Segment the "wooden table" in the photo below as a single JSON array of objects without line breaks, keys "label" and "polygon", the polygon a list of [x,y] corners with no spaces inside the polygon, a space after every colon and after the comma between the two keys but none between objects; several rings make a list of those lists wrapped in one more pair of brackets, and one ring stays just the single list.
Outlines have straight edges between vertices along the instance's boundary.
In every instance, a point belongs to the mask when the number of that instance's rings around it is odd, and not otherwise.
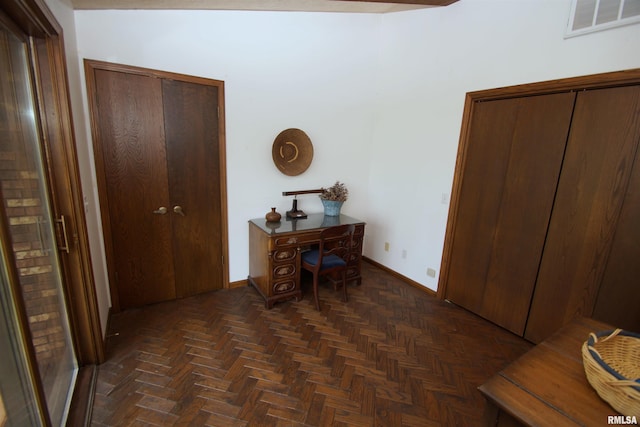
[{"label": "wooden table", "polygon": [[615,329],[606,324],[585,318],[578,318],[535,347],[484,384],[478,388],[490,402],[487,414],[487,425],[506,426],[600,426],[607,425],[609,416],[619,414],[601,399],[587,381],[582,361],[581,348],[591,332]]},{"label": "wooden table", "polygon": [[274,223],[267,222],[264,218],[253,219],[249,221],[249,250],[250,270],[248,280],[249,284],[255,288],[265,300],[266,307],[271,308],[273,304],[278,301],[292,298],[301,299],[302,293],[300,286],[301,270],[300,256],[302,251],[319,242],[320,232],[324,229],[335,225],[346,224],[356,224],[351,255],[347,268],[347,281],[361,281],[360,270],[365,225],[363,221],[344,215],[332,217],[321,214],[309,214],[307,218],[292,220],[288,220],[283,217],[280,222]]}]

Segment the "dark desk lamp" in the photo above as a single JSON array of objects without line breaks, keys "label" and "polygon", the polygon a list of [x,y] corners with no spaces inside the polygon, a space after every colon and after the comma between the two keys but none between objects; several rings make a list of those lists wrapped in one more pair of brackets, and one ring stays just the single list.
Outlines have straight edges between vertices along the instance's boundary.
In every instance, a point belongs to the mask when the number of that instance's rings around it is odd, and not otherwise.
[{"label": "dark desk lamp", "polygon": [[306,194],[314,194],[321,193],[325,190],[321,188],[322,189],[309,190],[291,191],[287,191],[282,193],[283,196],[289,196],[294,195],[292,210],[286,212],[286,217],[290,219],[303,219],[308,217],[303,211],[298,209],[298,204],[297,195]]}]

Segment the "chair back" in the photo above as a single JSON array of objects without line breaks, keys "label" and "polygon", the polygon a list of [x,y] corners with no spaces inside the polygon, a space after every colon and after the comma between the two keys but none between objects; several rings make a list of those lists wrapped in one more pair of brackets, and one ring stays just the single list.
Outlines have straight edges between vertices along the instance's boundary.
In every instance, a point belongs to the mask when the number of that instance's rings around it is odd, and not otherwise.
[{"label": "chair back", "polygon": [[312,272],[313,276],[313,290],[316,309],[320,310],[318,294],[318,277],[321,275],[340,273],[344,296],[344,301],[348,302],[347,289],[347,271],[350,261],[353,244],[353,236],[355,229],[355,225],[346,224],[334,226],[321,230],[318,248],[303,252],[301,262],[302,268]]},{"label": "chair back", "polygon": [[322,258],[333,254],[338,256],[348,262],[351,249],[355,225],[350,224],[333,226],[323,230],[320,235],[319,250],[320,259],[318,264],[322,264]]}]

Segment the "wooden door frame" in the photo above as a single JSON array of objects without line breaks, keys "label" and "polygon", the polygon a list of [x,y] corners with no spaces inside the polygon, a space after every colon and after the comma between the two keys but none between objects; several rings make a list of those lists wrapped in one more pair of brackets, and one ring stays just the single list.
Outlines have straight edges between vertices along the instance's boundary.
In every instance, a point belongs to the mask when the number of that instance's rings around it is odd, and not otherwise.
[{"label": "wooden door frame", "polygon": [[448,214],[441,265],[441,272],[438,283],[437,295],[438,299],[445,299],[453,247],[453,237],[455,233],[462,185],[470,134],[471,125],[474,113],[474,106],[477,102],[554,93],[640,84],[640,68],[634,69],[555,80],[470,92],[466,94],[454,174],[451,195],[451,202]]},{"label": "wooden door frame", "polygon": [[229,289],[228,252],[228,224],[227,201],[226,158],[226,146],[224,81],[182,74],[96,60],[84,59],[85,78],[87,83],[87,95],[91,120],[91,132],[94,149],[94,156],[104,239],[105,251],[112,305],[112,309],[116,312],[120,311],[120,306],[115,277],[115,261],[107,193],[107,187],[102,147],[97,122],[98,115],[95,71],[100,70],[130,74],[163,79],[168,79],[218,87],[218,119],[219,181],[221,198],[220,202],[221,234],[223,260],[222,258],[223,289]]},{"label": "wooden door frame", "polygon": [[[46,159],[46,173],[49,181],[53,214],[55,218],[65,217],[70,245],[69,253],[59,252],[65,288],[65,296],[70,317],[70,325],[77,360],[80,366],[104,362],[105,352],[94,280],[74,132],[72,122],[62,28],[43,0],[9,0],[2,3],[2,9],[30,38],[30,52],[36,84],[36,101],[39,112],[38,121],[41,130]],[[59,229],[56,237],[62,237]]]}]

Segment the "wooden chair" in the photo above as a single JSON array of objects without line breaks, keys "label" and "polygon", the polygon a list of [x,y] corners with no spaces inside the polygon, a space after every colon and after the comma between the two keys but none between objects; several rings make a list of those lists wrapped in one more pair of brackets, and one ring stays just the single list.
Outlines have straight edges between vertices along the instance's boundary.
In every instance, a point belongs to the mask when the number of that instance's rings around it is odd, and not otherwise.
[{"label": "wooden chair", "polygon": [[355,225],[348,224],[329,227],[321,232],[319,246],[302,254],[302,268],[309,271],[313,274],[313,290],[316,308],[320,310],[318,294],[318,287],[319,277],[328,274],[339,274],[341,279],[343,290],[343,298],[346,303],[348,299],[346,282],[347,262],[349,259],[352,245],[352,241]]}]

